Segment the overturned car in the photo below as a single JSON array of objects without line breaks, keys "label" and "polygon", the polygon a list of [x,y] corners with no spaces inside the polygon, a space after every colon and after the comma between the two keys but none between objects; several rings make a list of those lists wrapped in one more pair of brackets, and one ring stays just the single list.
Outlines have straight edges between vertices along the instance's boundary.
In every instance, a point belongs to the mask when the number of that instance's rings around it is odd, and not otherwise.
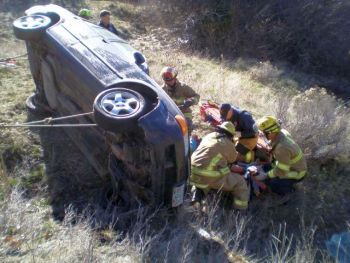
[{"label": "overturned car", "polygon": [[189,171],[189,141],[187,125],[182,113],[162,89],[144,72],[147,65],[145,60],[135,59],[135,50],[125,41],[107,30],[82,19],[57,5],[33,6],[26,11],[26,15],[14,21],[13,26],[16,37],[26,41],[30,68],[36,87],[35,95],[29,97],[32,107],[48,107],[54,117],[91,112],[93,108],[93,114],[79,118],[79,124],[96,123],[98,126],[81,129],[69,129],[65,130],[96,170],[98,175],[109,180],[122,193],[121,198],[132,198],[139,202],[158,205],[163,204],[175,207],[182,204]]}]

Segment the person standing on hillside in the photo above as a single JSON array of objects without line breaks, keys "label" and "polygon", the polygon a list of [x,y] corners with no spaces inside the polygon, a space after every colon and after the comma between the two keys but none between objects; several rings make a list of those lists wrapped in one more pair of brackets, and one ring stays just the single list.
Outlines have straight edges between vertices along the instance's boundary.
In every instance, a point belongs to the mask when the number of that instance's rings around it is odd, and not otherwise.
[{"label": "person standing on hillside", "polygon": [[251,114],[247,111],[238,109],[230,104],[224,103],[226,104],[221,104],[220,109],[220,115],[223,121],[229,121],[233,123],[235,127],[236,131],[240,132],[239,136],[238,141],[235,146],[237,151],[239,154],[237,160],[242,162],[251,163],[254,159],[254,150],[256,146],[258,141],[259,131],[254,119]]},{"label": "person standing on hillside", "polygon": [[272,191],[280,195],[285,195],[293,191],[293,185],[301,181],[305,177],[307,170],[307,166],[305,158],[301,149],[298,144],[294,141],[289,133],[285,130],[281,128],[281,122],[272,116],[266,116],[259,120],[258,121],[258,128],[266,135],[267,139],[271,141],[272,147],[272,152],[274,160],[272,169],[267,173],[259,176],[263,176],[265,177],[260,179],[267,179],[266,182]]},{"label": "person standing on hillside", "polygon": [[204,192],[207,192],[212,189],[219,190],[232,193],[234,198],[233,203],[234,208],[244,210],[248,208],[249,196],[249,190],[244,178],[240,175],[231,172],[229,165],[235,162],[238,154],[235,149],[233,138],[235,134],[235,126],[230,122],[225,122],[217,127],[217,131],[209,134],[204,137],[198,147],[193,153],[191,157],[191,170],[190,183],[198,189]]},{"label": "person standing on hillside", "polygon": [[176,104],[181,110],[186,118],[190,126],[192,126],[192,112],[190,107],[194,105],[198,104],[200,96],[189,86],[185,84],[180,82],[177,78],[178,73],[176,69],[171,67],[164,67],[161,72],[161,76],[164,82],[162,87],[165,92],[171,97]]},{"label": "person standing on hillside", "polygon": [[99,26],[100,26],[104,28],[117,35],[119,35],[118,31],[117,30],[114,26],[110,21],[111,19],[110,20],[111,15],[110,11],[104,10],[103,9],[100,13],[100,19]]}]

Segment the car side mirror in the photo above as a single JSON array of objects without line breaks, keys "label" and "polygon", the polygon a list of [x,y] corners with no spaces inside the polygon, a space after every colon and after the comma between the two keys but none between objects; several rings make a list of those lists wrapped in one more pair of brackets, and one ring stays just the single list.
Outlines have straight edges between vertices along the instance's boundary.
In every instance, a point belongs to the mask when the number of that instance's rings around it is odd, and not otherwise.
[{"label": "car side mirror", "polygon": [[132,55],[134,55],[135,63],[139,65],[140,65],[146,62],[146,60],[142,53],[141,53],[137,51]]}]

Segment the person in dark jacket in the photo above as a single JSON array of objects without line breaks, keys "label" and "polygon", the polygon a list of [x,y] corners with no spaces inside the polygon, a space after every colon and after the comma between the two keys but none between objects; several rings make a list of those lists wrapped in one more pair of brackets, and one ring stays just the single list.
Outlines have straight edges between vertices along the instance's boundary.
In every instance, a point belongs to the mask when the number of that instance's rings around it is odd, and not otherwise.
[{"label": "person in dark jacket", "polygon": [[259,131],[256,123],[251,114],[247,111],[239,109],[229,104],[225,103],[220,106],[220,114],[223,121],[230,121],[235,125],[236,131],[240,133],[240,135],[236,144],[236,149],[239,154],[238,160],[243,161],[247,163],[254,161],[254,150],[256,146],[258,141]]},{"label": "person in dark jacket", "polygon": [[99,26],[103,27],[104,28],[117,35],[118,35],[118,31],[117,30],[114,26],[110,21],[111,12],[110,14],[110,12],[106,10],[102,10],[100,13],[100,19]]}]

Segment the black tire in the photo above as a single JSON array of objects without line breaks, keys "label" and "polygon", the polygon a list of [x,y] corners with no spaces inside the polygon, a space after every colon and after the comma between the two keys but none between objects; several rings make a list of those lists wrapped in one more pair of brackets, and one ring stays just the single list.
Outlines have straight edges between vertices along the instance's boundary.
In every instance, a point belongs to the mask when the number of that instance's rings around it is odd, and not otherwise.
[{"label": "black tire", "polygon": [[13,23],[13,28],[15,36],[19,39],[29,41],[35,41],[41,38],[41,37],[44,33],[48,27],[50,27],[52,21],[49,17],[42,15],[29,15],[31,16],[26,16],[16,19]]},{"label": "black tire", "polygon": [[26,103],[26,107],[28,111],[29,112],[34,115],[43,117],[44,116],[51,116],[52,114],[52,112],[49,107],[46,106],[38,102],[37,98],[38,96],[37,94],[33,93],[27,98]]},{"label": "black tire", "polygon": [[[137,125],[137,120],[146,113],[147,110],[145,98],[139,93],[133,90],[125,88],[114,88],[103,91],[96,98],[94,102],[94,112],[95,122],[102,128],[109,131],[116,132],[120,132],[129,131],[135,129]],[[116,101],[117,95],[120,101]],[[114,110],[116,112],[111,112]]]}]

